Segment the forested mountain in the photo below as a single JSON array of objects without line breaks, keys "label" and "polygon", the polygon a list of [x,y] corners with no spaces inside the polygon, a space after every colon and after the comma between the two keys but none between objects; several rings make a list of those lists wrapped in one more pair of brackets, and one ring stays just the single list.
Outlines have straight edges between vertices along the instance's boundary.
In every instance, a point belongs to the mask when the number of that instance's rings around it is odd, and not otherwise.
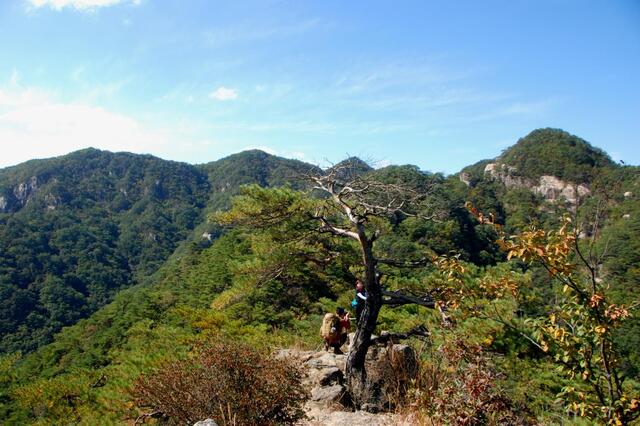
[{"label": "forested mountain", "polygon": [[54,159],[32,161],[0,171],[0,352],[30,351],[50,341],[55,332],[89,315],[109,301],[118,290],[139,283],[155,271],[204,218],[206,207],[213,209],[225,206],[241,184],[256,183],[266,186],[283,184],[298,173],[311,167],[300,162],[280,158],[258,151],[250,151],[202,166],[193,166],[147,156],[87,149]]},{"label": "forested mountain", "polygon": [[606,153],[578,137],[559,129],[546,128],[535,130],[518,140],[516,144],[510,147],[494,160],[484,160],[463,169],[462,173],[474,181],[484,178],[487,164],[495,164],[506,167],[510,175],[532,181],[536,181],[541,177],[546,175],[553,176],[561,180],[577,184],[588,184],[598,177],[604,170],[613,169],[617,166]]},{"label": "forested mountain", "polygon": [[612,168],[616,165],[606,153],[578,137],[562,130],[546,128],[535,130],[520,140],[513,146],[504,151],[497,160],[515,168],[522,176],[535,179],[543,175],[551,175],[563,180],[578,183],[587,183],[593,180],[603,168]]},{"label": "forested mountain", "polygon": [[210,190],[206,175],[189,165],[161,160],[153,157],[119,153],[115,154],[89,149],[51,160],[37,160],[0,171],[1,210],[0,217],[0,285],[1,289],[0,330],[2,351],[31,350],[49,341],[54,333],[88,315],[109,301],[118,290],[139,281],[153,272],[163,263],[201,218],[201,212]]},{"label": "forested mountain", "polygon": [[299,161],[281,158],[259,150],[249,150],[197,167],[207,174],[212,185],[211,200],[208,207],[215,209],[227,208],[230,198],[237,193],[241,185],[252,184],[257,184],[264,187],[270,187],[288,185],[299,189],[304,183],[302,176],[306,173],[316,173],[320,171],[319,167]]},{"label": "forested mountain", "polygon": [[[287,233],[308,237],[300,228],[304,221],[268,232],[257,227],[230,227],[220,224],[214,212],[230,208],[233,196],[240,194],[247,200],[308,206],[309,183],[300,176],[337,171],[387,184],[407,184],[427,190],[430,220],[398,215],[382,225],[376,248],[386,256],[402,259],[454,259],[462,265],[464,283],[479,286],[486,294],[488,278],[507,276],[526,288],[520,296],[493,304],[477,299],[453,330],[439,330],[436,315],[410,307],[382,311],[379,324],[381,330],[401,331],[422,323],[430,326],[434,348],[453,340],[486,348],[499,375],[501,386],[508,398],[545,424],[561,423],[567,418],[555,395],[573,382],[558,376],[548,360],[512,329],[492,318],[488,306],[511,324],[521,325],[544,312],[564,293],[543,268],[509,259],[496,243],[496,228],[474,217],[465,206],[471,204],[511,232],[522,232],[535,225],[544,230],[555,229],[567,213],[583,228],[585,243],[593,238],[592,253],[602,253],[599,279],[605,280],[615,302],[629,305],[640,292],[640,197],[640,167],[615,165],[606,154],[576,137],[558,130],[543,129],[532,132],[496,159],[483,161],[451,176],[427,173],[414,166],[390,166],[374,170],[355,157],[324,171],[303,162],[279,158],[260,151],[247,151],[205,165],[191,166],[143,156],[86,150],[55,159],[34,161],[0,171],[0,265],[2,349],[7,354],[0,359],[0,418],[14,424],[70,422],[112,424],[135,420],[141,412],[131,393],[140,374],[154,370],[163,360],[184,358],[196,341],[227,338],[244,341],[256,346],[317,346],[317,328],[325,312],[351,303],[353,281],[362,273],[355,244],[323,234],[313,239],[287,239]],[[451,285],[433,263],[418,269],[380,267],[386,287],[416,290],[429,285],[442,293]],[[640,369],[640,322],[634,317],[617,334],[625,375],[637,381]],[[528,185],[546,174],[589,189],[572,204],[549,198]],[[501,163],[524,185],[509,185],[487,165]],[[56,335],[52,343],[44,345],[60,327],[73,324]],[[16,349],[36,350],[20,357]],[[264,191],[260,187],[282,188]]]}]

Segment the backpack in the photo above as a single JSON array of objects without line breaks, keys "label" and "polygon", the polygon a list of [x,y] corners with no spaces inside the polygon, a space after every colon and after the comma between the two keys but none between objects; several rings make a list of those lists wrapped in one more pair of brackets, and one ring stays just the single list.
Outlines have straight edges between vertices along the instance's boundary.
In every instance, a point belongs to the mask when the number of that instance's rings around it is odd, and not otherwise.
[{"label": "backpack", "polygon": [[332,341],[340,338],[341,327],[340,326],[340,319],[337,314],[332,313],[328,313],[324,316],[320,332],[321,337],[327,340]]}]

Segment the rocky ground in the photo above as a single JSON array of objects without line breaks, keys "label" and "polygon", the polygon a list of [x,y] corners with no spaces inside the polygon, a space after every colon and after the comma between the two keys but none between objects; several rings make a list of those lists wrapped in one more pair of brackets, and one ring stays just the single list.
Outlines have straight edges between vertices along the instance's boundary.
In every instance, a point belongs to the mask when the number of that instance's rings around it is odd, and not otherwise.
[{"label": "rocky ground", "polygon": [[320,425],[335,426],[355,426],[410,425],[397,415],[389,413],[379,413],[375,414],[363,411],[354,411],[350,407],[350,401],[345,385],[344,373],[346,361],[346,355],[323,351],[301,351],[290,349],[280,351],[278,357],[290,357],[303,365],[308,372],[304,382],[310,391],[311,397],[305,406],[308,419],[300,423],[300,426],[316,426]]}]

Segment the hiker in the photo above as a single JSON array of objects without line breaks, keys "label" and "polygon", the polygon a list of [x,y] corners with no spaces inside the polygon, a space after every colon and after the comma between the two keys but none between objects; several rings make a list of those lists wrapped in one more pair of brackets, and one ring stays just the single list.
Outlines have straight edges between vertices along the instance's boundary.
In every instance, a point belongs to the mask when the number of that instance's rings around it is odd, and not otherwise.
[{"label": "hiker", "polygon": [[320,332],[320,334],[324,342],[324,346],[325,350],[329,350],[329,348],[334,348],[334,352],[335,351],[339,350],[340,344],[340,327],[340,317],[333,313],[328,313],[324,316]]},{"label": "hiker", "polygon": [[356,280],[355,297],[351,303],[356,312],[356,322],[358,322],[363,309],[364,309],[365,302],[367,297],[366,292],[364,289],[364,285],[360,279]]},{"label": "hiker", "polygon": [[347,340],[351,327],[350,322],[349,312],[341,307],[336,308],[336,313],[340,319],[340,346],[344,345]]},{"label": "hiker", "polygon": [[333,348],[335,354],[342,354],[340,348],[346,341],[347,335],[345,334],[350,328],[348,313],[342,308],[337,308],[335,313],[329,313],[325,314],[321,328],[320,333],[324,341],[324,346],[325,350],[329,350],[329,348]]}]

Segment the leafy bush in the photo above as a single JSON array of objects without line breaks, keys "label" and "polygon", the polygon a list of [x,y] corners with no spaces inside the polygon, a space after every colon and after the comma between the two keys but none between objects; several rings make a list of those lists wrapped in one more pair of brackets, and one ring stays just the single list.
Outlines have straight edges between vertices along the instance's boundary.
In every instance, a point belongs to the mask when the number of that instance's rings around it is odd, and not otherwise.
[{"label": "leafy bush", "polygon": [[241,343],[226,341],[209,343],[199,344],[195,349],[191,359],[166,362],[153,373],[141,376],[135,384],[133,391],[138,407],[161,413],[168,424],[191,424],[210,417],[221,425],[272,425],[293,424],[304,417],[302,406],[308,397],[301,384],[302,371],[289,361],[271,358],[268,354]]},{"label": "leafy bush", "polygon": [[516,407],[510,399],[496,386],[500,375],[492,369],[486,356],[479,345],[469,345],[460,340],[455,340],[440,347],[431,353],[430,359],[422,364],[419,378],[413,391],[413,402],[410,416],[415,423],[473,425],[524,425],[532,423],[527,417],[528,413],[524,407]]}]

